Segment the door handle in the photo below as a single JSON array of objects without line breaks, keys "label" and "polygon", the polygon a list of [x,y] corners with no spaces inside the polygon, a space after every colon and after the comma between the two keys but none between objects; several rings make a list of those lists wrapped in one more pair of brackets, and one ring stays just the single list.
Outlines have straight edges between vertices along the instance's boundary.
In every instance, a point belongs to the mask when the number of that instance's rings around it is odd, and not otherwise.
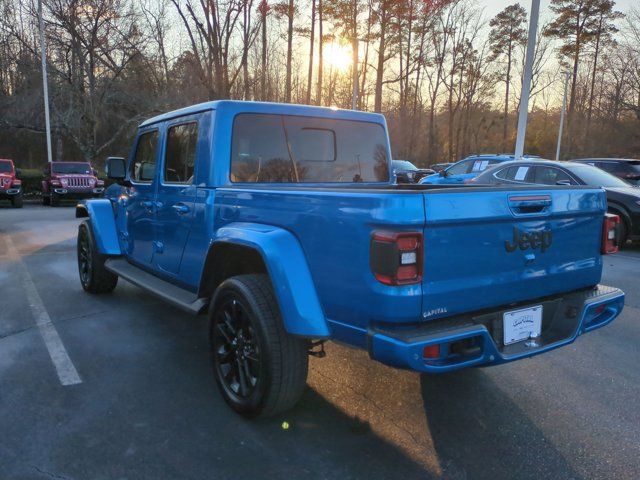
[{"label": "door handle", "polygon": [[190,210],[188,206],[184,204],[180,203],[176,203],[172,207],[176,212],[177,214],[182,215],[187,214]]},{"label": "door handle", "polygon": [[551,195],[513,195],[508,197],[509,206],[514,215],[528,215],[544,213],[548,213],[552,203]]}]

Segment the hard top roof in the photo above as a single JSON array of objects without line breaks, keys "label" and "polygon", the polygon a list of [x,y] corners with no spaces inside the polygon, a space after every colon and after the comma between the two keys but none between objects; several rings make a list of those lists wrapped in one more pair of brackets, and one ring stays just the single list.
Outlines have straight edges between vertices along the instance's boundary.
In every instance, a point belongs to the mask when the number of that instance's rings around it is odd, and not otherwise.
[{"label": "hard top roof", "polygon": [[186,116],[210,110],[215,110],[234,115],[240,113],[254,113],[273,114],[306,116],[370,122],[385,124],[384,116],[380,114],[350,110],[346,110],[334,108],[292,104],[261,102],[230,100],[218,100],[198,104],[165,113],[151,118],[143,122],[140,127],[145,127],[157,123],[179,117]]}]

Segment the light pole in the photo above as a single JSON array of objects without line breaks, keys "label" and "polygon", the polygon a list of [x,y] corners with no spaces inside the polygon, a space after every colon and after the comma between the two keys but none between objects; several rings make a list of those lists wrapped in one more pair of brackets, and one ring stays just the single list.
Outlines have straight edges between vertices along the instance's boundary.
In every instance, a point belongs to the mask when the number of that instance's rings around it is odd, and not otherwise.
[{"label": "light pole", "polygon": [[520,160],[523,156],[528,114],[528,108],[531,84],[533,66],[536,43],[537,30],[539,14],[540,0],[532,0],[527,47],[526,51],[525,68],[523,77],[521,97],[515,151],[515,158]]},{"label": "light pole", "polygon": [[568,71],[563,72],[564,76],[565,74],[564,90],[562,107],[560,119],[559,130],[557,142],[557,147],[555,160],[558,161],[560,158],[561,144],[563,132],[564,120],[566,108],[568,89],[568,84],[572,73]]},{"label": "light pole", "polygon": [[43,92],[45,112],[45,124],[47,148],[47,153],[48,163],[52,162],[51,134],[50,125],[48,90],[47,77],[46,58],[44,32],[44,24],[42,8],[42,0],[38,0],[38,9],[40,37],[42,71],[43,83]]}]

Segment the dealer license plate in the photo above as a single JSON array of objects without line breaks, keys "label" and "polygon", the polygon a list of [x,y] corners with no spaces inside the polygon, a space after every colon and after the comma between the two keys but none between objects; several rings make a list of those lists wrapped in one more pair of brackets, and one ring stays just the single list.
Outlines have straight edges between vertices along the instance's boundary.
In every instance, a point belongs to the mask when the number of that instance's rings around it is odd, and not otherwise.
[{"label": "dealer license plate", "polygon": [[532,338],[536,338],[540,336],[543,309],[542,305],[532,307],[503,313],[504,331],[504,346]]}]

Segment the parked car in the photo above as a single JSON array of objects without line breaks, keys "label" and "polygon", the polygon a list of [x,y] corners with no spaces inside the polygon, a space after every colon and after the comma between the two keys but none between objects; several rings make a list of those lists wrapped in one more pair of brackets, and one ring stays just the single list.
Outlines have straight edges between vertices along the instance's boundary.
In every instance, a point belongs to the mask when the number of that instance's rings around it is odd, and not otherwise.
[{"label": "parked car", "polygon": [[439,164],[434,164],[429,167],[433,170],[434,170],[435,173],[438,173],[443,170],[449,167],[450,166],[454,165],[454,163],[437,163]]},{"label": "parked car", "polygon": [[12,160],[8,159],[0,159],[0,199],[4,199],[9,200],[14,208],[22,208],[23,204],[23,197],[22,182],[18,177],[21,173],[19,169],[16,169]]},{"label": "parked car", "polygon": [[609,173],[630,183],[636,185],[640,185],[640,160],[636,159],[599,158],[585,158],[583,159],[576,159],[570,161],[581,163],[586,163],[602,169]]},{"label": "parked car", "polygon": [[385,118],[379,114],[296,105],[216,100],[151,118],[140,125],[129,158],[108,158],[106,171],[120,186],[108,189],[107,197],[79,203],[78,264],[81,285],[88,293],[104,293],[115,289],[119,276],[191,313],[209,315],[213,373],[223,397],[234,410],[248,416],[271,415],[295,405],[306,384],[309,355],[323,356],[322,342],[331,338],[368,351],[373,359],[395,367],[435,373],[482,365],[493,365],[530,357],[573,342],[578,336],[611,322],[624,307],[624,292],[600,285],[604,253],[615,252],[616,216],[606,216],[606,198],[601,188],[517,186],[484,190],[443,185],[416,189],[393,182]]},{"label": "parked car", "polygon": [[528,184],[551,185],[583,185],[601,187],[606,191],[609,212],[618,215],[621,219],[619,237],[620,244],[624,244],[628,239],[635,240],[640,239],[640,188],[632,185],[598,168],[584,163],[539,160],[535,161],[522,161],[505,163],[486,171],[473,180],[474,185],[488,184],[509,185]]},{"label": "parked car", "polygon": [[435,173],[435,171],[430,169],[419,169],[412,163],[406,160],[393,160],[392,163],[393,172],[396,178],[397,183],[417,183],[422,178],[428,175]]},{"label": "parked car", "polygon": [[[514,160],[514,155],[502,154],[495,155],[491,154],[483,154],[481,155],[473,155],[466,158],[435,174],[423,178],[419,183],[422,184],[461,184],[475,177],[485,170],[490,166],[500,163]],[[534,157],[524,157],[528,159]]]},{"label": "parked car", "polygon": [[42,200],[44,205],[58,206],[61,200],[70,199],[76,200],[81,199],[100,197],[104,190],[104,181],[97,178],[97,171],[93,169],[90,163],[86,162],[67,162],[56,161],[47,164],[43,171],[44,177],[42,183]]}]

